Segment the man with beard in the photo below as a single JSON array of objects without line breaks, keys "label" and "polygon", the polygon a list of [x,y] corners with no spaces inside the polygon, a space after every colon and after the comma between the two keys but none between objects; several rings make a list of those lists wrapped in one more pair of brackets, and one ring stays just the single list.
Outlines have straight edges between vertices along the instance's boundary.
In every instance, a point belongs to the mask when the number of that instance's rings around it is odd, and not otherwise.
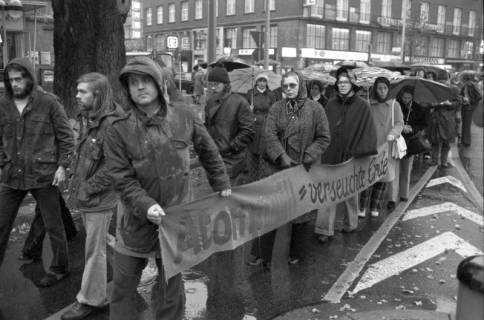
[{"label": "man with beard", "polygon": [[231,91],[230,79],[227,70],[222,66],[216,66],[208,73],[208,83],[209,97],[205,109],[205,124],[210,134],[214,140],[224,161],[226,168],[231,180],[232,185],[240,184],[240,179],[241,173],[245,170],[246,152],[249,144],[253,139],[255,133],[254,128],[254,115],[251,111],[248,101],[242,96]]},{"label": "man with beard", "polygon": [[85,265],[80,290],[72,307],[61,316],[61,320],[73,320],[82,319],[91,314],[99,311],[108,304],[107,281],[106,238],[110,222],[118,201],[111,178],[108,174],[105,158],[103,144],[107,130],[123,113],[121,107],[114,103],[112,90],[108,80],[104,75],[95,72],[82,75],[77,82],[77,91],[76,98],[81,111],[80,126],[80,134],[78,138],[77,149],[72,167],[73,177],[71,181],[69,190],[71,194],[69,200],[71,206],[79,209],[86,230],[85,249]]},{"label": "man with beard", "polygon": [[37,87],[34,70],[30,61],[25,58],[15,58],[7,65],[4,71],[5,96],[0,99],[0,173],[2,185],[0,187],[0,207],[2,211],[0,218],[0,266],[3,261],[11,231],[19,208],[26,195],[30,192],[39,205],[46,231],[49,236],[53,255],[49,272],[39,281],[38,285],[46,287],[54,284],[68,276],[68,254],[66,236],[62,220],[57,186],[65,180],[65,169],[69,164],[71,154],[74,147],[72,133],[66,114],[53,95],[47,93]]}]

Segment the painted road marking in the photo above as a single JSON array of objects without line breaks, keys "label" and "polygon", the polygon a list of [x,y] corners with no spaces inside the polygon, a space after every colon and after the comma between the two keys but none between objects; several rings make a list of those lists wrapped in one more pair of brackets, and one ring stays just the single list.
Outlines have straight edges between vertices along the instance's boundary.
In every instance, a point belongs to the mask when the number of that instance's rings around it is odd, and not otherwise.
[{"label": "painted road marking", "polygon": [[444,212],[454,211],[459,215],[472,221],[480,226],[484,226],[484,217],[460,206],[450,202],[446,202],[441,204],[430,206],[425,207],[413,210],[406,212],[401,221],[405,221],[417,218]]},{"label": "painted road marking", "polygon": [[481,254],[483,253],[478,249],[452,232],[445,232],[431,239],[380,261],[369,266],[369,267],[355,288],[351,293],[355,294],[376,284],[388,278],[398,274],[436,256],[440,255],[448,250],[453,250],[464,258],[469,256]]},{"label": "painted road marking", "polygon": [[411,189],[408,201],[399,203],[398,205],[381,226],[378,231],[374,233],[370,239],[360,251],[352,262],[349,263],[347,267],[325,295],[322,300],[332,303],[339,303],[342,297],[351,286],[360,273],[363,268],[396,223],[398,222],[405,211],[432,176],[436,170],[438,166],[431,166],[420,179],[415,186]]},{"label": "painted road marking", "polygon": [[481,193],[477,189],[464,168],[460,159],[458,150],[456,144],[451,144],[451,153],[449,161],[451,161],[452,165],[455,167],[461,178],[463,183],[469,191],[472,196],[473,201],[476,205],[480,212],[484,212],[484,199]]},{"label": "painted road marking", "polygon": [[445,177],[441,177],[434,179],[430,180],[426,187],[427,188],[438,185],[446,183],[448,183],[460,189],[465,192],[467,192],[467,190],[462,182],[458,179],[452,176],[443,176]]}]

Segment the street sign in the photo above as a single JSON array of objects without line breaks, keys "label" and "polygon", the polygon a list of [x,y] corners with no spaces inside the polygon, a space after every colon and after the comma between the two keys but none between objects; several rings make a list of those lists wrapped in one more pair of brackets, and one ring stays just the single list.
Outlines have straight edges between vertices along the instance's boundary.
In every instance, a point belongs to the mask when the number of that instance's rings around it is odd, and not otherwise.
[{"label": "street sign", "polygon": [[190,41],[189,37],[182,37],[181,40],[181,49],[184,50],[190,50]]},{"label": "street sign", "polygon": [[169,36],[166,38],[167,44],[167,48],[171,49],[175,49],[178,48],[178,37],[174,36]]}]

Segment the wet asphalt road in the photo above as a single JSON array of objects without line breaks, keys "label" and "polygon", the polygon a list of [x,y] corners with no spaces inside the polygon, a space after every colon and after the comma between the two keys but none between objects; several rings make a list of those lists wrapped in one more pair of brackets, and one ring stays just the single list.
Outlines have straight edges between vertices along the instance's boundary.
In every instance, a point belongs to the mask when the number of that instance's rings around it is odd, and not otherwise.
[{"label": "wet asphalt road", "polygon": [[[250,243],[233,251],[217,254],[184,274],[187,297],[186,319],[242,319],[245,315],[248,320],[251,315],[257,319],[270,319],[306,305],[319,303],[326,292],[330,290],[336,280],[385,220],[388,212],[382,212],[381,217],[361,219],[358,233],[347,234],[337,233],[329,245],[319,244],[313,236],[313,223],[308,224],[303,246],[304,260],[296,265],[289,265],[284,261],[273,262],[270,270],[260,267],[248,267]],[[31,219],[33,207],[26,203],[17,219],[0,276],[0,319],[17,320],[33,320],[58,317],[58,311],[72,303],[79,287],[83,268],[83,245],[84,235],[82,231],[69,245],[71,266],[71,276],[54,287],[48,288],[38,288],[35,284],[42,276],[50,258],[48,242],[44,244],[43,262],[24,266],[17,259],[27,231],[27,225]],[[344,301],[352,308],[389,307],[396,308],[400,306],[431,309],[452,308],[455,304],[456,287],[455,268],[462,257],[451,252],[424,262],[401,273],[383,280],[353,296],[345,295]],[[482,250],[483,232],[474,223],[457,217],[450,212],[438,215],[398,222],[368,263],[373,264],[396,253],[443,233],[450,231]],[[451,201],[474,212],[479,212],[464,192],[453,186],[446,184],[423,189],[408,210]],[[482,129],[474,128],[473,148],[461,152],[461,160],[482,194]],[[413,185],[430,166],[425,161],[416,161],[412,177]],[[203,176],[196,173],[194,178],[199,195],[208,191]],[[436,171],[433,178],[451,175],[458,176],[455,169]],[[149,301],[149,285],[140,289],[140,296]],[[145,308],[146,319],[151,319],[149,306],[140,300],[140,307]],[[109,319],[106,312],[87,319]],[[281,237],[278,252],[287,242],[287,238]],[[76,219],[77,225],[81,226],[80,220]],[[336,228],[342,225],[339,219]]]}]

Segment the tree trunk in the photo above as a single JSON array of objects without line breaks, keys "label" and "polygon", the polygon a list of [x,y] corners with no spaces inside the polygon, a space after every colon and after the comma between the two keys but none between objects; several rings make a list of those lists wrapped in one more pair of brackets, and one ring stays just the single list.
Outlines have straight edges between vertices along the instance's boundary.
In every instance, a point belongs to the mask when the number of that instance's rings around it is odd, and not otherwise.
[{"label": "tree trunk", "polygon": [[78,113],[78,107],[75,99],[76,91],[76,81],[82,74],[90,72],[98,72],[107,76],[111,82],[117,100],[122,100],[122,93],[118,78],[119,72],[126,62],[124,42],[124,30],[123,26],[130,4],[130,0],[51,0],[54,12],[54,51],[55,55],[54,80],[54,91],[62,100],[69,117],[75,117]]}]

